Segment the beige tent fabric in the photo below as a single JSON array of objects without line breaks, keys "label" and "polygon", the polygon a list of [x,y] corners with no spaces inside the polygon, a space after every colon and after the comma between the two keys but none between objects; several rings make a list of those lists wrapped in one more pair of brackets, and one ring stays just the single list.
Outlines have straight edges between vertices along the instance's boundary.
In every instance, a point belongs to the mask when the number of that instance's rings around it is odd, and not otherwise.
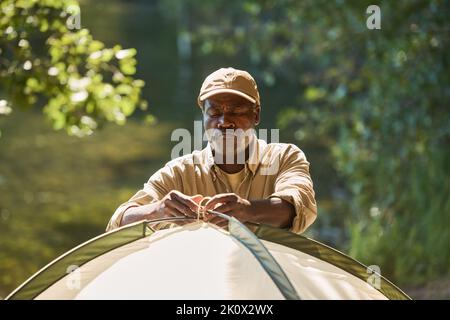
[{"label": "beige tent fabric", "polygon": [[333,265],[317,258],[294,249],[278,244],[267,241],[261,240],[266,247],[280,265],[302,299],[331,299],[338,300],[342,299],[365,300],[388,300],[385,296],[368,283]]},{"label": "beige tent fabric", "polygon": [[[139,240],[109,252],[87,263],[77,270],[80,281],[80,289],[68,290],[68,282],[73,289],[73,276],[67,276],[39,295],[36,299],[248,299],[252,297],[256,299],[282,299],[283,297],[273,282],[250,252],[239,242],[220,229],[200,222],[173,229],[159,231],[147,238]],[[241,284],[249,282],[261,284],[258,288]]]},{"label": "beige tent fabric", "polygon": [[[282,294],[251,252],[242,244],[224,231],[212,225],[201,222],[196,222],[185,226],[172,229],[158,231],[148,237],[131,243],[106,253],[81,266],[77,271],[59,280],[37,297],[37,299],[260,299],[283,299]],[[382,294],[360,279],[328,263],[293,249],[266,241],[262,241],[283,269],[302,299],[386,299]]]}]

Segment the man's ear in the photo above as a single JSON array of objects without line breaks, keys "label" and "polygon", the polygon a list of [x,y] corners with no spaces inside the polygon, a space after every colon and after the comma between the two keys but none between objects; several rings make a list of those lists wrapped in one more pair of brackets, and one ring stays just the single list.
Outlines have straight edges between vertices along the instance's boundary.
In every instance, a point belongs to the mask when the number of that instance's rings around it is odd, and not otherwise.
[{"label": "man's ear", "polygon": [[260,111],[261,109],[259,105],[257,106],[256,106],[254,111],[255,113],[255,126],[259,124],[260,122]]}]

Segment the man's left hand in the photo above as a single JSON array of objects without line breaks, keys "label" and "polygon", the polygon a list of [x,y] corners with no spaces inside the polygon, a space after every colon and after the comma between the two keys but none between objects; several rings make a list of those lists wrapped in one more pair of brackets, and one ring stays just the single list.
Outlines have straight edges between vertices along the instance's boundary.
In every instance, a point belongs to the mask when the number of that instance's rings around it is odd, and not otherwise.
[{"label": "man's left hand", "polygon": [[[247,222],[249,219],[249,210],[251,206],[251,202],[243,198],[234,193],[222,193],[224,194],[219,194],[213,197],[206,203],[205,208],[207,210],[213,210],[234,217],[243,223]],[[205,217],[205,221],[215,224],[220,227],[225,227],[228,225],[228,221],[213,214],[209,214]]]}]

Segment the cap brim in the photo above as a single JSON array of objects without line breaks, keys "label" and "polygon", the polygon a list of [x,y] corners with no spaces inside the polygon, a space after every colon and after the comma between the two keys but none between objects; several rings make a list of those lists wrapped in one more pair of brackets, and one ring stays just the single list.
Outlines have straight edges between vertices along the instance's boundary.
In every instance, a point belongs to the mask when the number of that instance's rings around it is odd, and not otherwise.
[{"label": "cap brim", "polygon": [[244,98],[248,100],[253,103],[256,103],[256,100],[250,96],[240,91],[232,89],[220,88],[222,89],[219,89],[213,90],[204,94],[199,97],[199,101],[202,102],[208,98],[215,95],[222,93],[228,93],[235,94]]}]

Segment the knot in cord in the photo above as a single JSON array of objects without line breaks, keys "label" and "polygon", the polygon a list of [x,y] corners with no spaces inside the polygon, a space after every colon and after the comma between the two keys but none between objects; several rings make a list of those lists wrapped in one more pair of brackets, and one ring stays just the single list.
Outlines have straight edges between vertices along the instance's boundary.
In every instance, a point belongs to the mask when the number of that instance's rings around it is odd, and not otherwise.
[{"label": "knot in cord", "polygon": [[203,219],[208,213],[204,205],[207,202],[212,198],[210,197],[205,197],[199,202],[197,210],[197,221],[201,220],[200,219],[200,218]]}]

